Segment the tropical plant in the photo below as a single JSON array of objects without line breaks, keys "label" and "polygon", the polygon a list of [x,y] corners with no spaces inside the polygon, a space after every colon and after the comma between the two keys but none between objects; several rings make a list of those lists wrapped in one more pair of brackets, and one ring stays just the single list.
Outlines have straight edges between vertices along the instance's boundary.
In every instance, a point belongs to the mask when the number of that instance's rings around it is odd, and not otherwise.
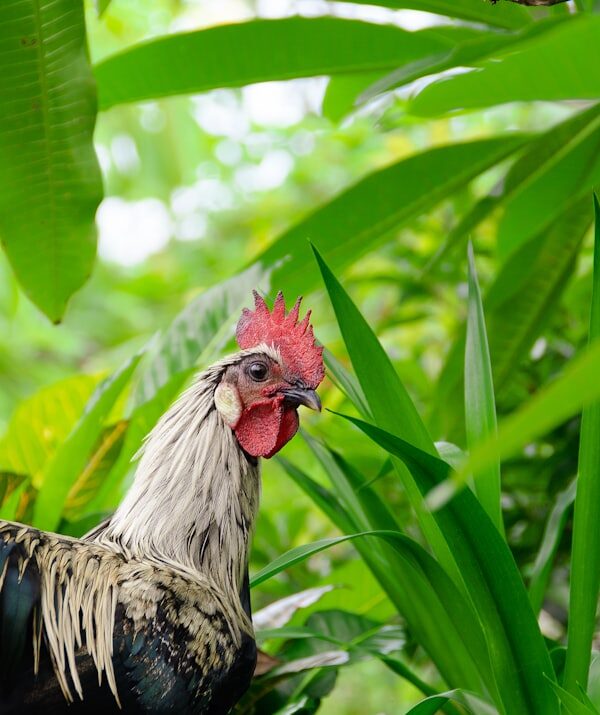
[{"label": "tropical plant", "polygon": [[[284,518],[267,504],[256,538],[254,585],[259,602],[280,601],[281,616],[267,615],[256,629],[270,660],[240,712],[314,712],[334,686],[338,671],[375,661],[426,697],[411,712],[581,713],[600,709],[592,651],[599,580],[600,436],[598,214],[595,255],[591,247],[592,192],[600,180],[600,82],[598,75],[600,17],[596,0],[528,8],[527,3],[433,0],[371,2],[384,22],[372,23],[365,2],[321,3],[319,15],[264,18],[251,2],[248,20],[157,34],[137,19],[145,3],[99,2],[97,8],[68,0],[19,0],[0,6],[0,237],[11,272],[3,265],[1,375],[0,415],[8,422],[0,444],[0,517],[80,536],[118,504],[143,438],[195,370],[229,347],[234,319],[253,289],[313,294],[331,382],[325,403],[336,413],[324,416],[264,475],[295,483],[308,498],[297,510],[287,500]],[[210,214],[215,236],[198,249],[170,245],[173,265],[143,277],[97,265],[94,215],[105,194],[135,200],[151,195],[173,205],[176,186],[195,190],[200,160],[205,172],[219,142],[199,132],[188,95],[264,82],[328,76],[318,129],[328,137],[313,163],[299,164],[290,195],[255,200],[232,216]],[[97,119],[96,144],[103,151],[117,136],[131,137],[144,171],[130,174],[105,157],[102,172],[92,143]],[[539,615],[545,603],[568,610],[568,628],[551,636]],[[404,9],[426,12],[427,28],[412,32],[402,27]],[[59,328],[49,328],[19,296],[21,290]],[[175,17],[186,5],[164,0],[160,10]],[[571,572],[569,601],[553,592],[565,588],[564,566]],[[331,573],[324,578],[310,568],[321,557]],[[360,599],[359,581],[376,601],[371,609]],[[303,141],[282,131],[278,146]],[[333,583],[355,587],[355,599]],[[232,168],[221,183],[236,185]],[[302,131],[317,136],[307,117]],[[324,517],[311,524],[315,505]]]}]

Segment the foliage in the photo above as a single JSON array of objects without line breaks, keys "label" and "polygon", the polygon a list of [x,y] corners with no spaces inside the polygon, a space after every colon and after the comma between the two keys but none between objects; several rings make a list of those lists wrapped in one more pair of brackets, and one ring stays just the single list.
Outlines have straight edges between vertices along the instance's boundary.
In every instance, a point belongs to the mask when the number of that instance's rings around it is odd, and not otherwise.
[{"label": "foliage", "polygon": [[268,663],[237,710],[241,713],[381,712],[518,714],[598,711],[597,660],[591,656],[598,594],[599,326],[598,214],[594,252],[592,192],[600,180],[600,88],[597,74],[600,21],[597,2],[532,9],[502,0],[401,0],[325,2],[200,2],[119,0],[83,3],[63,0],[18,0],[0,8],[0,86],[5,110],[0,118],[0,236],[5,253],[0,266],[0,515],[78,536],[109,514],[127,488],[142,439],[197,369],[232,347],[232,325],[254,286],[268,295],[307,293],[331,377],[322,390],[326,414],[302,418],[305,431],[265,468],[263,506],[252,553],[254,605],[280,604],[257,614],[257,635]]}]

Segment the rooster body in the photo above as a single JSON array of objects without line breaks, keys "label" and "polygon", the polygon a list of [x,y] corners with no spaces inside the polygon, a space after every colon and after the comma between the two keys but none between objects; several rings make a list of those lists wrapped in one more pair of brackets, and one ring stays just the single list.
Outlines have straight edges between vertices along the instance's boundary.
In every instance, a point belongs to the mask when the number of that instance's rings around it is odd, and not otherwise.
[{"label": "rooster body", "polygon": [[145,442],[133,484],[113,517],[80,540],[48,533],[23,525],[0,521],[0,713],[12,714],[93,712],[226,714],[248,688],[256,662],[256,649],[251,621],[247,564],[249,542],[260,499],[259,456],[270,457],[294,435],[298,427],[297,406],[321,407],[314,391],[323,376],[321,350],[315,346],[308,318],[298,324],[298,304],[286,315],[281,293],[271,314],[257,295],[255,312],[245,311],[238,327],[238,341],[243,350],[204,371],[158,423]]},{"label": "rooster body", "polygon": [[[2,669],[3,691],[10,690],[0,709],[4,713],[89,712],[90,701],[101,712],[124,712],[226,713],[250,684],[257,652],[250,632],[234,626],[237,616],[221,591],[187,573],[161,564],[129,558],[110,547],[60,537],[6,522],[0,524],[1,558],[4,574],[1,603],[3,650],[10,659]],[[41,595],[55,593],[55,599],[46,599]],[[99,673],[105,677],[99,686]]]}]

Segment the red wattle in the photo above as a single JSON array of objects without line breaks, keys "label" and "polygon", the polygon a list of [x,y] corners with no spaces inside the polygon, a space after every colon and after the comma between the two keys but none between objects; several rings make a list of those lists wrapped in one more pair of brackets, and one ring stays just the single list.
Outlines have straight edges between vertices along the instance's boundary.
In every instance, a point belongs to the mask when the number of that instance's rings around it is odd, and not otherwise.
[{"label": "red wattle", "polygon": [[238,440],[243,449],[252,456],[270,458],[277,452],[294,436],[298,429],[299,423],[297,412],[294,408],[284,408],[283,400],[272,399],[252,406],[244,410],[234,430]]}]

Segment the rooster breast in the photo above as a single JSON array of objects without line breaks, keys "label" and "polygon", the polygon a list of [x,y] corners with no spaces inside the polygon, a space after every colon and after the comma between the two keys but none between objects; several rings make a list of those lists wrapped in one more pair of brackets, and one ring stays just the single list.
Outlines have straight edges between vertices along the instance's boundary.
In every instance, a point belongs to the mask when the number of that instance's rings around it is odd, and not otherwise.
[{"label": "rooster breast", "polygon": [[247,688],[255,666],[256,650],[251,631],[239,622],[238,611],[216,587],[166,565],[137,560],[102,545],[57,536],[15,524],[0,521],[0,714],[97,712],[226,714]]}]

